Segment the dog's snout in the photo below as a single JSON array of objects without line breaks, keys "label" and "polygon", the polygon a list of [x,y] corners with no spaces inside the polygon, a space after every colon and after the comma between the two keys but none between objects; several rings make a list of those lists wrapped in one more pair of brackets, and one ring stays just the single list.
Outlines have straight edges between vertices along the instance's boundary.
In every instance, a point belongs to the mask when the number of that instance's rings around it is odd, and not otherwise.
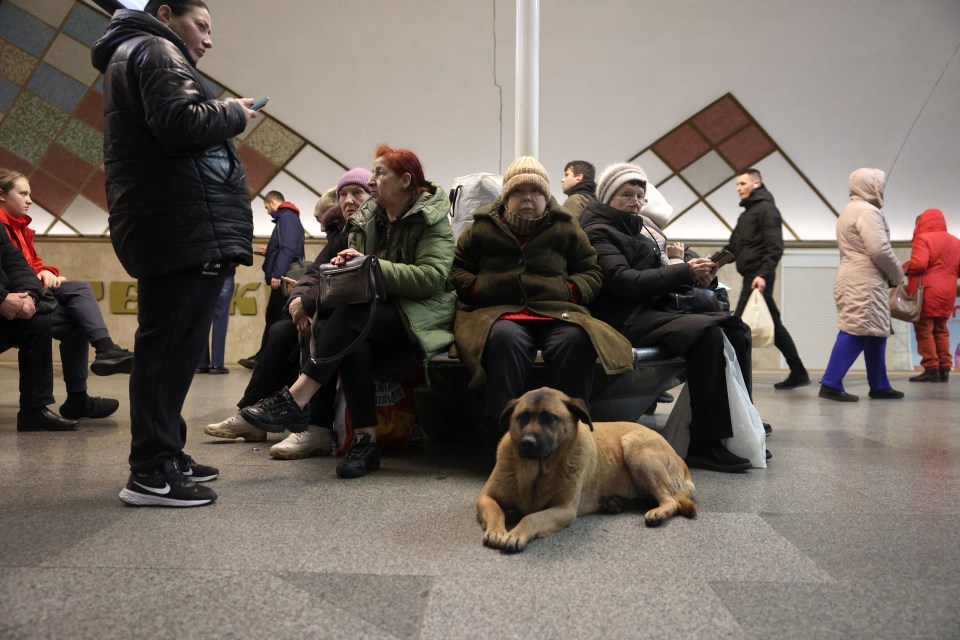
[{"label": "dog's snout", "polygon": [[520,446],[521,451],[533,451],[537,449],[538,443],[537,439],[532,435],[528,434],[521,439]]}]

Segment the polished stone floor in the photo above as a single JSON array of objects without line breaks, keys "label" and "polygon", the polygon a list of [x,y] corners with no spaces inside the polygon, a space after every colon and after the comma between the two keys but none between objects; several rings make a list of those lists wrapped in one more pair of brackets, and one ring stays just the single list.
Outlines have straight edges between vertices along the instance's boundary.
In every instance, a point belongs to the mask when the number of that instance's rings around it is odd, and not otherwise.
[{"label": "polished stone floor", "polygon": [[126,478],[129,423],[125,376],[90,379],[93,394],[122,398],[121,411],[111,419],[84,422],[76,433],[16,433],[17,372],[13,364],[0,367],[0,638],[157,638],[955,638],[960,637],[960,374],[950,384],[910,384],[903,373],[892,376],[895,386],[907,392],[905,401],[867,400],[864,376],[850,374],[847,389],[862,396],[860,403],[842,404],[818,399],[815,385],[788,393],[771,389],[782,373],[756,374],[755,403],[776,431],[767,443],[775,456],[769,468],[735,476],[694,469],[699,515],[695,520],[675,519],[658,529],[645,529],[639,513],[588,516],[516,556],[482,548],[473,503],[486,474],[480,459],[464,448],[435,444],[423,452],[388,452],[381,471],[359,480],[337,480],[334,459],[271,461],[264,444],[212,440],[202,434],[203,424],[229,416],[250,373],[236,366],[230,376],[197,376],[184,412],[189,425],[188,453],[221,469],[216,505],[185,510],[126,507],[116,497]]}]

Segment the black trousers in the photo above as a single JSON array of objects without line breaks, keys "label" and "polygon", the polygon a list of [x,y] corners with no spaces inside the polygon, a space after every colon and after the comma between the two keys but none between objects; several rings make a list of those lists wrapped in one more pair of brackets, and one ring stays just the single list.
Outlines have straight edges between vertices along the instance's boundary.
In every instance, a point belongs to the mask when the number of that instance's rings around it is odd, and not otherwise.
[{"label": "black trousers", "polygon": [[59,287],[51,291],[60,305],[50,314],[52,336],[60,341],[60,350],[64,381],[68,393],[81,393],[86,391],[89,361],[89,346],[95,341],[109,336],[101,311],[89,284],[81,281],[66,281]]},{"label": "black trousers", "polygon": [[597,354],[586,331],[576,324],[561,321],[541,320],[498,320],[493,323],[484,349],[483,366],[486,373],[484,421],[496,423],[506,404],[526,391],[529,375],[538,349],[550,368],[554,387],[571,397],[583,399],[588,406],[593,384],[593,377]]},{"label": "black trousers", "polygon": [[332,378],[339,372],[341,386],[354,428],[376,427],[377,423],[374,380],[382,379],[382,361],[393,356],[412,363],[415,347],[408,336],[399,311],[390,301],[378,303],[372,326],[366,338],[346,355],[325,363],[319,363],[315,359],[330,358],[339,354],[359,336],[369,317],[369,308],[367,304],[342,305],[334,309],[327,320],[314,325],[314,359],[309,360],[301,371],[324,387],[333,387]]},{"label": "black trousers", "polygon": [[19,401],[20,411],[24,413],[32,413],[40,410],[54,402],[53,390],[52,341],[51,329],[48,315],[35,315],[28,320],[18,319],[10,320],[0,317],[0,353],[12,347],[18,348],[19,377]]},{"label": "black trousers", "polygon": [[[299,375],[301,367],[301,350],[300,335],[295,325],[288,317],[273,324],[270,328],[267,342],[262,349],[243,396],[238,403],[239,409],[249,406],[275,393],[285,386],[291,386]],[[310,424],[327,428],[332,427],[335,413],[336,393],[336,373],[334,372],[312,399],[310,403],[311,417]]]},{"label": "black trousers", "polygon": [[[282,287],[275,289],[271,288],[265,311],[265,326],[257,356],[258,358],[266,348],[272,326],[282,319],[290,319],[283,313],[283,309],[286,304],[288,298]],[[270,287],[268,283],[266,287]]]},{"label": "black trousers", "polygon": [[163,464],[166,459],[181,455],[186,441],[186,424],[180,413],[202,354],[206,347],[214,309],[224,281],[231,273],[225,272],[214,275],[203,274],[198,270],[176,273],[154,278],[141,278],[138,282],[138,328],[135,336],[134,363],[130,379],[131,429],[132,440],[129,461],[132,472],[149,471]]},{"label": "black trousers", "polygon": [[[799,355],[794,342],[782,322],[779,310],[773,298],[775,279],[775,272],[762,275],[766,283],[765,289],[762,293],[769,309],[774,326],[774,345],[783,355],[791,371],[799,373],[804,372],[805,368]],[[740,318],[752,292],[751,287],[754,277],[746,275],[743,279],[743,283],[735,314]]]}]

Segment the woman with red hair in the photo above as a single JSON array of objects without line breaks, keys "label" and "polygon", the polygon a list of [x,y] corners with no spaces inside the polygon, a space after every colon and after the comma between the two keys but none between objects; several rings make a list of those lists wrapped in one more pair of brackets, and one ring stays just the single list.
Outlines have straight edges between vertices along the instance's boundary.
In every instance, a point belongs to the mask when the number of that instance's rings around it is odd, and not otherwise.
[{"label": "woman with red hair", "polygon": [[412,151],[378,145],[369,185],[372,196],[346,221],[344,231],[350,238],[350,245],[330,261],[339,266],[356,257],[371,254],[379,257],[387,300],[378,305],[368,336],[346,354],[342,349],[359,338],[369,316],[369,306],[344,304],[313,320],[314,352],[294,384],[257,403],[241,410],[241,416],[252,425],[270,432],[302,432],[308,428],[310,415],[308,404],[322,386],[335,383],[337,371],[356,434],[336,471],[339,477],[359,477],[379,468],[380,458],[376,442],[377,419],[374,394],[376,363],[386,357],[413,366],[415,353],[427,358],[448,347],[453,341],[452,326],[455,307],[455,295],[444,290],[453,260],[454,240],[448,217],[450,202],[443,189],[425,178],[421,163]]}]

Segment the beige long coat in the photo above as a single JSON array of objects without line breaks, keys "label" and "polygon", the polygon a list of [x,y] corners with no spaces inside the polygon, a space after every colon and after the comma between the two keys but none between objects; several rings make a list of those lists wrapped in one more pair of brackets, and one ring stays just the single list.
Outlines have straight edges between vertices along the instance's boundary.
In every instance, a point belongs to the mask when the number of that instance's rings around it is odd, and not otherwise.
[{"label": "beige long coat", "polygon": [[841,260],[834,286],[834,294],[838,315],[838,326],[841,331],[855,336],[889,336],[891,332],[889,289],[903,281],[903,272],[890,244],[889,228],[881,211],[885,178],[884,172],[877,169],[857,169],[849,178],[850,201],[841,213],[837,223],[837,239]]}]

